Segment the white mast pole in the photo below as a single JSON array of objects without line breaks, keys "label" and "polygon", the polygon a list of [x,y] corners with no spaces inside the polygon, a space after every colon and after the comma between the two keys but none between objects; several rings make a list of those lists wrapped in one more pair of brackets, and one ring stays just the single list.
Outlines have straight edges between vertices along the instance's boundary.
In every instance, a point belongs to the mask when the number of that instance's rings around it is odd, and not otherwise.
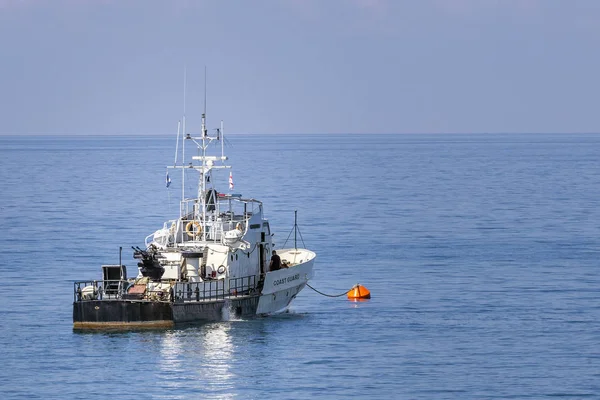
[{"label": "white mast pole", "polygon": [[221,155],[223,161],[224,158],[224,135],[223,124],[223,120],[221,120],[220,127],[220,133],[222,156]]},{"label": "white mast pole", "polygon": [[178,150],[180,131],[181,125],[181,121],[178,121],[177,134],[176,145],[175,158],[174,162],[174,166],[176,166],[177,162],[178,154]]},{"label": "white mast pole", "polygon": [[201,183],[199,197],[201,197],[202,205],[202,240],[205,241],[206,239],[206,165],[207,167],[206,158],[206,136],[206,90],[206,67],[205,65],[204,94],[204,111],[202,115],[202,123],[201,127],[202,133],[202,164]]},{"label": "white mast pole", "polygon": [[181,194],[180,213],[180,218],[182,218],[184,213],[185,188],[185,170],[184,166],[185,162],[185,150],[186,128],[186,88],[187,72],[187,68],[188,67],[184,66],[184,80],[183,107],[182,130],[183,128],[182,135],[183,138],[182,143],[182,184],[181,188],[182,192]]},{"label": "white mast pole", "polygon": [[[206,111],[207,105],[207,87],[206,83],[207,75],[207,67],[205,66],[204,93],[204,114],[202,115],[206,116],[207,110]],[[206,136],[207,132],[206,131],[206,125],[204,125],[203,134],[203,136]]]}]

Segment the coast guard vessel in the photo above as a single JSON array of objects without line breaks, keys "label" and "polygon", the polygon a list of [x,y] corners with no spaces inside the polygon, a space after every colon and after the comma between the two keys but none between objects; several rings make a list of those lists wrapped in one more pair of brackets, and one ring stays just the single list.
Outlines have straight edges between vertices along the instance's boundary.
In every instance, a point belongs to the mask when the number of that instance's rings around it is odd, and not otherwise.
[{"label": "coast guard vessel", "polygon": [[[179,217],[166,221],[162,227],[146,237],[144,248],[135,247],[133,254],[138,261],[136,277],[128,278],[126,265],[103,265],[101,280],[74,282],[73,323],[75,329],[171,327],[176,324],[273,314],[285,310],[312,277],[315,252],[296,247],[277,250],[282,265],[281,269],[269,271],[269,263],[274,246],[271,229],[263,213],[263,202],[228,192],[220,192],[215,183],[220,177],[225,182],[229,170],[229,192],[233,189],[231,170],[224,152],[223,124],[210,137],[206,128],[206,113],[202,117],[201,133],[198,137],[186,134],[184,116],[181,145],[181,162],[167,168],[181,171],[182,189]],[[186,179],[193,179],[197,184],[193,194],[187,194],[184,189]],[[186,160],[186,147],[194,146],[193,155]],[[178,127],[177,146],[179,151],[180,136]],[[168,172],[166,176],[167,186],[171,182]]]}]

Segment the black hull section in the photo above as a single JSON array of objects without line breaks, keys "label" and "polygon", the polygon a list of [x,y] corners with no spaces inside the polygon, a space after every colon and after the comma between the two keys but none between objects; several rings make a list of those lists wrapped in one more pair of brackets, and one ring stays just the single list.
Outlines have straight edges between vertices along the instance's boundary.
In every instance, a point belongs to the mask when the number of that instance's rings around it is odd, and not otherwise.
[{"label": "black hull section", "polygon": [[97,300],[81,301],[73,303],[73,321],[75,329],[127,329],[150,328],[169,328],[178,323],[190,323],[206,321],[219,321],[228,319],[232,317],[250,317],[255,316],[258,305],[259,295],[247,297],[237,297],[229,299],[206,302],[183,302],[177,303],[142,301],[114,300]]},{"label": "black hull section", "polygon": [[253,297],[235,298],[210,302],[203,302],[197,303],[193,302],[185,303],[173,303],[173,311],[174,321],[177,323],[190,323],[200,321],[219,321],[233,317],[251,317],[256,315],[256,311],[258,306],[259,296],[251,296]]},{"label": "black hull section", "polygon": [[166,327],[173,326],[173,314],[171,304],[164,302],[149,302],[117,300],[90,300],[77,302],[73,303],[73,316],[74,328],[86,329],[130,327],[135,328],[145,328]]}]

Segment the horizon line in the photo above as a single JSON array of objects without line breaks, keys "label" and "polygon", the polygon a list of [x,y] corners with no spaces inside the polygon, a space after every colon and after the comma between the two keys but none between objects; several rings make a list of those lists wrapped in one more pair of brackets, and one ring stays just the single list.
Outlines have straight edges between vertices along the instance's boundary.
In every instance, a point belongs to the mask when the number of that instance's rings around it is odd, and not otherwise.
[{"label": "horizon line", "polygon": [[[271,132],[230,132],[224,136],[235,135],[278,135],[282,136],[291,135],[309,135],[313,136],[320,135],[333,135],[337,136],[342,135],[589,135],[600,134],[600,131],[548,132],[503,132],[500,131],[496,132],[283,132],[279,133]],[[152,136],[156,137],[163,136],[172,136],[174,133],[141,133],[137,132],[135,133],[34,133],[0,133],[0,137],[34,137],[55,136],[78,137],[116,137],[121,136],[125,137],[132,136]],[[197,134],[189,132],[192,136]]]}]

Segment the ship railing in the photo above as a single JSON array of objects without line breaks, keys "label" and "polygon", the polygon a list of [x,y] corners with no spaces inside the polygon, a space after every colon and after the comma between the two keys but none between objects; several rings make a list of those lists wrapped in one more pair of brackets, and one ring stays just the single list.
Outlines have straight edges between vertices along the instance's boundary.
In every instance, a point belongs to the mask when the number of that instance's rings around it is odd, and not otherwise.
[{"label": "ship railing", "polygon": [[179,230],[179,220],[169,220],[164,223],[162,228],[146,236],[145,241],[146,249],[152,244],[157,244],[164,248],[175,241]]},{"label": "ship railing", "polygon": [[255,275],[237,278],[232,278],[228,280],[229,285],[225,284],[225,280],[221,280],[198,282],[179,282],[175,284],[173,293],[175,302],[197,302],[217,300],[234,297],[245,296],[254,293],[257,287]]},{"label": "ship railing", "polygon": [[[77,302],[89,300],[142,300],[159,301],[168,302],[173,300],[174,293],[170,285],[166,284],[155,286],[147,284],[136,285],[134,280],[95,280],[93,281],[84,281],[74,282],[74,301]],[[134,287],[141,286],[141,291],[136,292]]]},{"label": "ship railing", "polygon": [[257,288],[256,279],[256,275],[246,276],[247,277],[233,278],[229,279],[230,295],[232,297],[244,296],[255,292]]},{"label": "ship railing", "polygon": [[[153,287],[149,285],[135,285],[133,281],[121,280],[95,280],[74,282],[74,302],[78,302],[90,300],[117,300],[121,299],[132,300],[171,301],[181,302],[217,300],[234,297],[245,296],[257,292],[257,277],[252,275],[243,277],[229,279],[226,285],[226,280],[215,280],[200,282],[178,282],[169,288],[159,286]],[[142,286],[141,292],[136,292],[134,286]]]},{"label": "ship railing", "polygon": [[[187,219],[182,221],[183,232],[180,236],[178,231],[178,241],[184,242],[193,242],[201,240],[205,238],[206,241],[222,243],[225,233],[230,230],[239,229],[245,234],[250,218],[253,215],[249,212],[244,215],[236,215],[224,213],[224,214],[216,218],[212,218],[207,220],[205,225],[206,231],[201,231],[198,235],[194,235],[188,232],[187,228],[189,223],[193,223],[197,220]],[[154,233],[146,238],[146,243],[148,243],[155,239]],[[202,219],[197,221],[202,224]]]},{"label": "ship railing", "polygon": [[130,282],[123,280],[95,280],[91,281],[82,281],[74,282],[74,301],[76,302],[86,300],[120,299],[126,293],[129,286],[130,286]]}]

